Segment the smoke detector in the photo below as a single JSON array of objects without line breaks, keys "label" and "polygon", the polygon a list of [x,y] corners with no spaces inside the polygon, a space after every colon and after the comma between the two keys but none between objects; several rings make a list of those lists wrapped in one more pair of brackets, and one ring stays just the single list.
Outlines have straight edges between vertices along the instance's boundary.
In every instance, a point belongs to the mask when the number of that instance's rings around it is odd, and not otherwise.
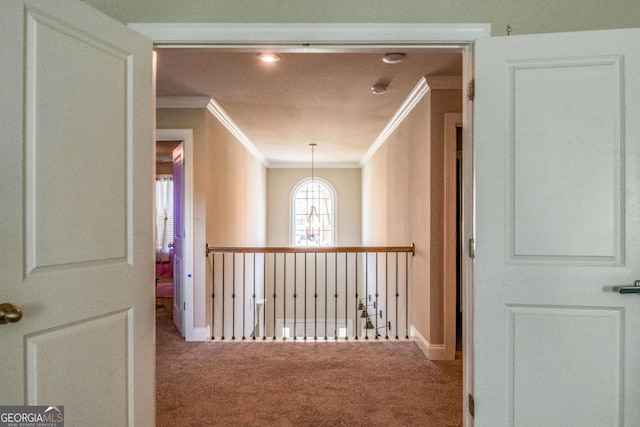
[{"label": "smoke detector", "polygon": [[388,64],[396,64],[400,62],[405,58],[405,54],[403,53],[387,53],[389,54],[385,54],[382,61]]},{"label": "smoke detector", "polygon": [[386,84],[380,83],[376,83],[378,84],[374,84],[371,88],[371,91],[372,93],[377,95],[384,94],[386,91],[388,86]]}]

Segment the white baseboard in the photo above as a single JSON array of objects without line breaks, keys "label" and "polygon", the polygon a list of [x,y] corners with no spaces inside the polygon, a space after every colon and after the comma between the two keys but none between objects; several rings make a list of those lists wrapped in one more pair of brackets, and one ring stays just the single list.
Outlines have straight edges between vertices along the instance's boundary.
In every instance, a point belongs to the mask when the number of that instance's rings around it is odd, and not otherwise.
[{"label": "white baseboard", "polygon": [[410,336],[429,360],[446,360],[446,353],[444,344],[432,344],[428,342],[412,324],[410,327]]},{"label": "white baseboard", "polygon": [[210,337],[209,331],[209,327],[198,327],[193,329],[193,336],[189,337],[185,337],[185,341],[202,341],[200,342],[208,341]]}]

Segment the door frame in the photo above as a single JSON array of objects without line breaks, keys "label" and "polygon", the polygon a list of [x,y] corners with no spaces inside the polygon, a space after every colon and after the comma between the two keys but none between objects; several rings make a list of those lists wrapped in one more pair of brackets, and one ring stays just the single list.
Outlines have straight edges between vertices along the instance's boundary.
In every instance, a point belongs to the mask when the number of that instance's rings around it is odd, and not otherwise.
[{"label": "door frame", "polygon": [[185,302],[184,315],[184,324],[185,340],[190,341],[199,341],[201,337],[196,337],[196,329],[194,323],[194,312],[196,304],[196,297],[197,292],[194,288],[193,227],[193,129],[156,129],[156,141],[182,141],[184,157],[184,180],[183,184],[184,198],[184,213],[185,241],[183,247],[183,275],[182,279],[183,287],[183,297]]},{"label": "door frame", "polygon": [[[127,25],[152,40],[157,47],[214,47],[218,49],[231,49],[247,51],[255,51],[267,49],[278,52],[359,52],[375,49],[456,49],[462,53],[463,59],[462,84],[463,90],[463,151],[468,154],[463,157],[463,227],[462,241],[467,242],[474,238],[474,203],[473,112],[473,103],[468,91],[474,76],[473,44],[476,39],[490,36],[490,24],[446,24],[328,23],[307,23],[303,24],[281,23],[131,23]],[[463,342],[463,422],[465,426],[473,426],[473,420],[469,411],[469,396],[473,394],[473,263],[470,245],[463,244],[462,289],[464,299]],[[197,295],[203,299],[197,303],[206,306],[206,292]]]}]

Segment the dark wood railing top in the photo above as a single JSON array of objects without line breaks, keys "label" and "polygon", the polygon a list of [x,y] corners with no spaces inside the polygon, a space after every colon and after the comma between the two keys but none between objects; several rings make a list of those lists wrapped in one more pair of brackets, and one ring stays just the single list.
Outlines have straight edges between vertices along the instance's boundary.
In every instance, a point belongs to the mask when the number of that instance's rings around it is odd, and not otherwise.
[{"label": "dark wood railing top", "polygon": [[207,243],[206,248],[206,254],[213,253],[382,253],[393,253],[398,252],[415,254],[415,245],[407,246],[344,246],[322,247],[210,247]]}]

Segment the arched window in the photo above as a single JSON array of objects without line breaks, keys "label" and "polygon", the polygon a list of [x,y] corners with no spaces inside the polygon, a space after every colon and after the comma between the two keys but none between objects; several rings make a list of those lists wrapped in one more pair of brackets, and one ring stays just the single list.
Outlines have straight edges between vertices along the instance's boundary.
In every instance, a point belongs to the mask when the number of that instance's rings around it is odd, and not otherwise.
[{"label": "arched window", "polygon": [[292,203],[293,242],[294,246],[335,246],[335,217],[334,213],[335,205],[335,194],[329,183],[317,178],[302,181],[294,191]]}]

